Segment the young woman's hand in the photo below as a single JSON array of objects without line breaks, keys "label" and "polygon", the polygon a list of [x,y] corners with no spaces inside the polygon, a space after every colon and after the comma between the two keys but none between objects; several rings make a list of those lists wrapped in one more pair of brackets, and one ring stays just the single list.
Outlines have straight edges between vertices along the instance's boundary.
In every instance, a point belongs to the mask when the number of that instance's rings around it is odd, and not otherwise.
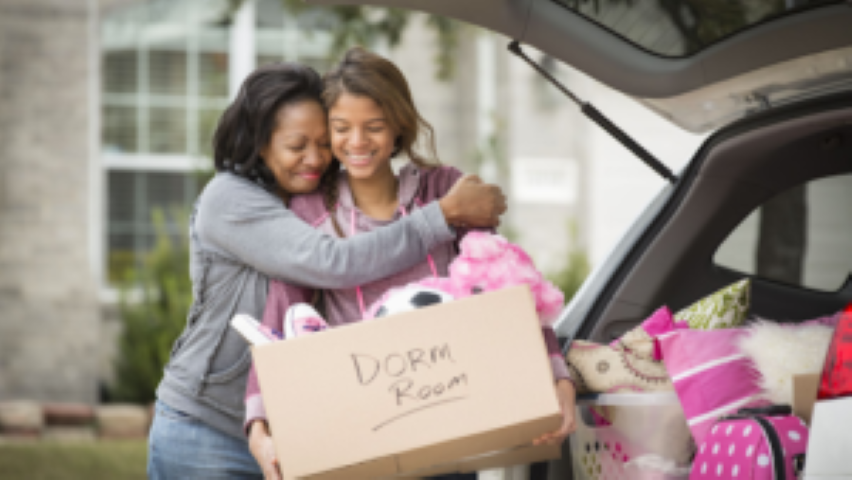
[{"label": "young woman's hand", "polygon": [[447,194],[439,202],[448,224],[459,227],[497,227],[500,222],[499,218],[506,210],[506,198],[499,186],[484,183],[477,175],[465,175],[458,180]]},{"label": "young woman's hand", "polygon": [[545,434],[533,440],[533,445],[550,444],[548,445],[561,444],[565,438],[576,430],[575,416],[576,408],[576,393],[573,384],[568,380],[562,379],[557,382],[555,386],[559,404],[562,412],[563,422],[560,428],[556,431]]},{"label": "young woman's hand", "polygon": [[274,444],[266,422],[261,420],[255,420],[250,427],[249,440],[249,449],[262,470],[264,475],[265,480],[282,480],[282,476],[279,469],[279,463],[276,456]]}]

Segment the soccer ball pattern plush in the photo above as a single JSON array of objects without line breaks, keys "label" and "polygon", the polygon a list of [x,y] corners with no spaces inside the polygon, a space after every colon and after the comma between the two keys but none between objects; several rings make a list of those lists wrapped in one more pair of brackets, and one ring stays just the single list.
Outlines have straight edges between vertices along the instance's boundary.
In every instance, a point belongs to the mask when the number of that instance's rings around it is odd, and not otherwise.
[{"label": "soccer ball pattern plush", "polygon": [[409,289],[417,287],[442,292],[452,299],[459,299],[483,292],[494,291],[519,285],[527,285],[533,295],[538,316],[542,325],[549,326],[557,319],[564,302],[564,297],[561,291],[543,277],[536,268],[531,258],[519,247],[509,242],[501,236],[483,232],[471,232],[466,235],[460,244],[460,253],[449,267],[449,277],[427,278],[403,287],[391,289],[369,308],[366,318],[376,318],[383,309],[382,315],[387,315],[397,312],[390,307],[391,301],[396,305],[394,298],[399,291],[402,298],[398,301],[403,304],[408,301],[404,292]]},{"label": "soccer ball pattern plush", "polygon": [[374,314],[375,318],[387,316],[446,302],[453,300],[453,296],[441,290],[415,285],[411,285],[400,289],[396,289],[379,307]]}]

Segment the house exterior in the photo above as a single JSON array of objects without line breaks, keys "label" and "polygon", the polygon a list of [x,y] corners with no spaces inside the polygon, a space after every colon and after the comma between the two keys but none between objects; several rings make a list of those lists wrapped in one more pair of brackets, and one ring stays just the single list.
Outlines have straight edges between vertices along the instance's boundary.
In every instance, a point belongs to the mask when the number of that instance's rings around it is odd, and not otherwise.
[{"label": "house exterior", "polygon": [[[328,55],[332,23],[318,11],[295,18],[284,13],[278,0],[248,0],[230,17],[226,0],[0,0],[0,241],[0,401],[21,398],[40,400],[97,402],[101,387],[110,381],[119,325],[115,284],[125,270],[137,268],[154,241],[152,209],[191,204],[201,185],[197,171],[210,168],[210,137],[219,115],[245,76],[260,63],[284,60],[303,61],[323,72],[333,61]],[[462,31],[455,59],[455,75],[448,81],[435,80],[433,34],[419,15],[397,48],[374,47],[397,63],[408,78],[421,112],[435,127],[441,161],[500,183],[511,196],[505,233],[532,253],[543,272],[560,269],[570,248],[585,250],[595,265],[664,182],[580,114],[576,108],[504,49],[509,40],[468,26]],[[552,71],[569,86],[602,110],[675,169],[686,163],[701,139],[677,131],[638,104],[563,66]]]}]

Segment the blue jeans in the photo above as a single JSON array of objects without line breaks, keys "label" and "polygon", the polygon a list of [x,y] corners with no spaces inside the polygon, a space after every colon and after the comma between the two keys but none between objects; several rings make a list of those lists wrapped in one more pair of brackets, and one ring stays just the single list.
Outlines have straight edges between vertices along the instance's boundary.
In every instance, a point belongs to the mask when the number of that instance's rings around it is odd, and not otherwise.
[{"label": "blue jeans", "polygon": [[[249,451],[247,441],[223,433],[186,414],[172,408],[161,401],[156,401],[154,420],[149,437],[148,476],[151,480],[236,479],[263,479],[262,473],[254,458]],[[431,477],[431,480],[476,480],[477,473],[462,474],[458,473]]]},{"label": "blue jeans", "polygon": [[149,436],[148,467],[148,477],[153,480],[230,479],[242,479],[263,480],[263,473],[249,450],[247,440],[227,435],[188,415],[172,408],[161,401],[157,401],[153,423]]}]

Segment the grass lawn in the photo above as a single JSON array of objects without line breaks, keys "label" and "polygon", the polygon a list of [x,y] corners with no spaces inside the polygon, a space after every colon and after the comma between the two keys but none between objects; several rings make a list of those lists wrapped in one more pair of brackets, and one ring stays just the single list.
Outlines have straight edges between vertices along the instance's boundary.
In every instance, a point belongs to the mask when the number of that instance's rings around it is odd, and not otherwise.
[{"label": "grass lawn", "polygon": [[142,440],[99,441],[75,443],[64,442],[0,443],[0,479],[9,480],[71,480],[84,479],[89,480],[142,479],[146,477],[147,441]]}]

